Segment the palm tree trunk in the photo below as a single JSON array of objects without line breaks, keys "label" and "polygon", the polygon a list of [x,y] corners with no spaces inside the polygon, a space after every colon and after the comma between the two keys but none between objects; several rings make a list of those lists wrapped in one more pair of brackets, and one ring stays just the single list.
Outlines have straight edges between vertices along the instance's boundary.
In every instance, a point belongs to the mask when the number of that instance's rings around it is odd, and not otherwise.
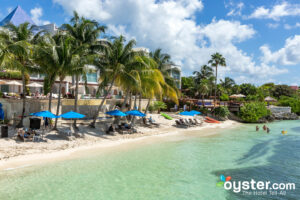
[{"label": "palm tree trunk", "polygon": [[131,110],[132,104],[132,93],[130,92],[129,106],[128,110]]},{"label": "palm tree trunk", "polygon": [[202,94],[202,107],[204,108],[205,107],[204,102],[204,94]]},{"label": "palm tree trunk", "polygon": [[146,115],[151,102],[151,98],[149,98],[148,101],[144,114]]},{"label": "palm tree trunk", "polygon": [[142,94],[140,92],[139,99],[139,103],[138,110],[141,111],[142,110],[141,106],[142,100]]},{"label": "palm tree trunk", "polygon": [[[76,74],[76,76],[75,80],[76,78],[75,83],[76,84],[75,91],[75,95],[74,108],[74,112],[77,112],[78,108],[78,96],[79,82],[79,76],[80,75]],[[74,120],[74,127],[78,127],[76,125],[76,120]]]},{"label": "palm tree trunk", "polygon": [[137,92],[135,95],[134,106],[133,110],[134,109],[135,110],[137,106]]},{"label": "palm tree trunk", "polygon": [[[62,80],[64,79],[60,78],[59,86],[58,95],[57,109],[56,113],[57,117],[59,115],[59,111],[61,100],[61,92]],[[56,130],[57,130],[57,124],[58,118],[55,118],[55,124],[53,129]]]},{"label": "palm tree trunk", "polygon": [[48,107],[48,109],[51,113],[52,99],[52,86],[50,89],[49,102]]},{"label": "palm tree trunk", "polygon": [[108,95],[112,89],[114,82],[117,76],[115,75],[112,81],[111,80],[111,84],[107,92],[101,102],[100,105],[99,105],[97,110],[94,116],[93,122],[90,124],[90,127],[95,128],[95,124],[98,117],[100,110],[101,112],[102,106],[103,106],[105,101],[106,101]]},{"label": "palm tree trunk", "polygon": [[215,85],[214,98],[214,109],[216,106],[216,102],[217,88],[217,77],[218,71],[218,67],[216,64],[216,74]]},{"label": "palm tree trunk", "polygon": [[124,100],[121,107],[121,110],[124,111],[126,106],[129,94],[129,90],[127,90],[126,93]]},{"label": "palm tree trunk", "polygon": [[25,113],[26,101],[26,91],[25,74],[23,71],[22,75],[23,91],[23,97],[22,95],[23,101],[21,119],[18,125],[16,126],[19,128],[23,127],[23,122]]}]

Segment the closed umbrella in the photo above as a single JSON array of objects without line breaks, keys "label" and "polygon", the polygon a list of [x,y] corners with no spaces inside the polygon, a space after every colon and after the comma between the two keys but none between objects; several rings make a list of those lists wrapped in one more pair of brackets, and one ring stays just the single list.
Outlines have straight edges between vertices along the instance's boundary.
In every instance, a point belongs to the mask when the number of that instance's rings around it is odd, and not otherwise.
[{"label": "closed umbrella", "polygon": [[147,116],[143,113],[137,110],[133,110],[125,112],[125,114],[131,115],[134,116],[143,117]]},{"label": "closed umbrella", "polygon": [[113,116],[127,116],[127,114],[119,110],[114,110],[106,112],[106,114]]}]

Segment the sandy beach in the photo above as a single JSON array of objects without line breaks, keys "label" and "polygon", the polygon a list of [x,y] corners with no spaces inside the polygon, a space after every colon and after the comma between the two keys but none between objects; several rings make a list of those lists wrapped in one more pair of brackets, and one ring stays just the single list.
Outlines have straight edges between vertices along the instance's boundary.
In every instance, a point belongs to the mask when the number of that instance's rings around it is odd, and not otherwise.
[{"label": "sandy beach", "polygon": [[152,128],[141,126],[138,121],[136,127],[139,133],[129,134],[124,134],[108,135],[104,134],[102,125],[104,123],[99,123],[95,130],[85,125],[79,126],[79,132],[84,135],[84,137],[71,140],[66,140],[59,137],[55,131],[51,131],[45,135],[43,141],[37,142],[23,142],[14,138],[0,139],[0,170],[8,170],[44,163],[74,158],[79,156],[83,156],[86,151],[96,151],[100,149],[113,150],[117,148],[127,148],[131,146],[137,145],[158,141],[157,138],[172,138],[172,135],[193,132],[199,136],[208,136],[214,134],[216,134],[218,129],[231,128],[236,126],[240,123],[228,120],[219,124],[214,124],[204,123],[200,126],[192,127],[186,129],[182,128],[178,128],[174,126],[176,119],[185,117],[172,114],[173,120],[168,120],[157,114],[149,114],[154,120],[160,124],[159,128],[152,127]]}]

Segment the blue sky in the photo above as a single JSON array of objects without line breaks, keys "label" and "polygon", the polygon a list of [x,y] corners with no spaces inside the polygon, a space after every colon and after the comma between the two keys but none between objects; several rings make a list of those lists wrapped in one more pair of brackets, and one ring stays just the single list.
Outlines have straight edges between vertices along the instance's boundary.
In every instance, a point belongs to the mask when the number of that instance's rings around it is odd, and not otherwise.
[{"label": "blue sky", "polygon": [[107,34],[117,35],[122,34],[129,39],[137,39],[137,46],[146,47],[152,50],[159,47],[165,52],[169,53],[177,64],[182,66],[183,75],[191,75],[193,71],[199,70],[201,65],[206,64],[211,54],[218,51],[225,56],[228,66],[220,71],[220,77],[230,76],[235,79],[238,83],[247,82],[253,83],[258,85],[265,82],[273,82],[283,84],[300,85],[300,20],[300,0],[279,1],[275,0],[254,0],[248,1],[244,0],[121,0],[45,0],[41,1],[33,0],[2,0],[0,11],[0,17],[4,18],[13,8],[19,5],[28,13],[37,24],[55,23],[59,26],[69,20],[73,10],[86,17],[94,19],[108,26]]}]

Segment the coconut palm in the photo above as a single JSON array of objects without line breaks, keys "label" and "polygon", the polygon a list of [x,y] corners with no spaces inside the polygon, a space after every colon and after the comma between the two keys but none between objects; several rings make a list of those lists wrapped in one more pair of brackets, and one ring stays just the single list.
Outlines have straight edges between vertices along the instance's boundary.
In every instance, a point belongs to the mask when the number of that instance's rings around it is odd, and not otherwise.
[{"label": "coconut palm", "polygon": [[29,72],[34,71],[34,67],[31,61],[33,44],[32,46],[32,42],[37,38],[33,36],[32,30],[35,26],[32,26],[28,23],[24,23],[17,26],[10,24],[6,25],[4,30],[0,31],[0,43],[1,47],[0,54],[0,64],[8,68],[15,69],[19,70],[22,74],[23,89],[22,93],[23,105],[21,118],[20,122],[16,127],[23,127],[23,121],[25,112],[26,100],[26,93],[27,95],[26,86],[26,77],[29,77]]},{"label": "coconut palm", "polygon": [[113,86],[116,82],[122,76],[126,76],[131,79],[133,77],[128,74],[127,68],[131,67],[135,65],[141,64],[141,60],[136,58],[140,53],[132,50],[136,43],[135,40],[131,40],[126,44],[124,44],[126,39],[122,36],[116,38],[112,41],[106,41],[106,44],[104,46],[103,53],[100,54],[99,57],[95,63],[96,67],[99,68],[100,72],[101,80],[105,81],[105,83],[109,83],[109,87],[100,104],[98,107],[97,111],[94,116],[93,122],[91,123],[91,127],[95,127],[96,120],[101,110],[103,105],[111,91]]},{"label": "coconut palm", "polygon": [[[170,76],[172,70],[178,70],[176,69],[172,69],[171,70],[170,65],[174,64],[171,61],[171,57],[169,54],[163,53],[162,54],[161,49],[157,49],[153,52],[150,52],[149,56],[154,60],[157,64],[158,69],[161,71],[164,77],[166,85],[165,86],[165,90],[166,92],[170,92],[171,90],[175,90],[177,94],[178,97],[179,95],[179,91],[176,84],[176,80]],[[164,95],[168,97],[168,94],[166,94]]]},{"label": "coconut palm", "polygon": [[208,79],[214,76],[213,71],[213,70],[210,66],[206,65],[202,65],[200,71],[195,71],[193,72],[195,83],[198,84],[200,83],[202,79]]},{"label": "coconut palm", "polygon": [[[80,62],[76,65],[76,69],[73,69],[73,73],[75,76],[76,87],[75,88],[75,100],[74,109],[76,113],[78,105],[77,103],[78,101],[79,77],[81,74],[86,81],[86,64],[91,64],[90,59],[85,59],[90,55],[94,54],[94,51],[101,49],[101,43],[97,40],[101,33],[105,32],[106,26],[100,26],[98,22],[84,18],[79,16],[77,12],[74,11],[74,15],[70,22],[72,24],[63,24],[61,28],[66,31],[75,39],[74,42],[75,44],[73,49],[74,53],[81,57]],[[73,124],[76,126],[76,119]]]},{"label": "coconut palm", "polygon": [[218,66],[221,66],[226,67],[226,63],[225,59],[221,54],[217,53],[216,53],[212,55],[211,56],[211,61],[210,59],[208,63],[212,65],[211,66],[215,67],[215,82],[214,93],[215,91],[214,98],[214,107],[216,106],[216,102],[217,88],[217,80],[218,70]]},{"label": "coconut palm", "polygon": [[201,95],[202,99],[202,105],[204,108],[204,99],[205,95],[208,95],[210,90],[210,81],[207,79],[201,79],[200,83],[196,86],[198,91]]},{"label": "coconut palm", "polygon": [[235,84],[235,81],[229,77],[225,77],[224,81],[222,80],[220,80],[221,84],[222,87],[226,90],[229,95],[230,91]]},{"label": "coconut palm", "polygon": [[[52,69],[53,68],[57,69],[55,75],[59,78],[58,101],[57,106],[56,115],[60,115],[59,114],[61,99],[61,91],[62,83],[66,76],[71,74],[74,67],[78,62],[79,58],[76,54],[72,54],[74,46],[73,48],[74,39],[69,35],[65,33],[58,33],[51,38],[50,36],[47,40],[47,44],[38,47],[36,51],[36,57],[38,61],[36,62],[41,62],[41,67],[43,63],[48,62],[48,67]],[[44,61],[39,57],[43,55],[47,56]],[[57,127],[57,117],[55,121],[54,129],[58,128]]]}]

